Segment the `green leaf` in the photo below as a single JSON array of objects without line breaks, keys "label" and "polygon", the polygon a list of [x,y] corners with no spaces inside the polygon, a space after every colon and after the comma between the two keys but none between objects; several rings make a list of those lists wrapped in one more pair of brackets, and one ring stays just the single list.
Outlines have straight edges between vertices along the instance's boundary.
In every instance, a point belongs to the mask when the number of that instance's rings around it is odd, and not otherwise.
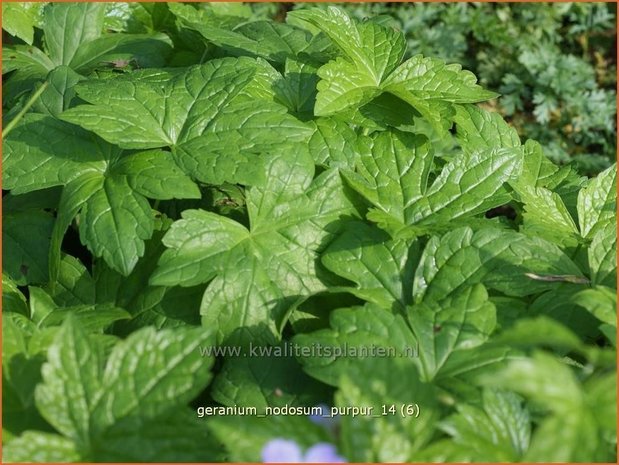
[{"label": "green leaf", "polygon": [[53,188],[45,189],[21,195],[15,195],[8,192],[3,199],[3,206],[4,210],[7,214],[11,212],[21,212],[33,209],[56,209],[58,205],[62,189],[54,186]]},{"label": "green leaf", "polygon": [[522,460],[540,462],[583,462],[595,456],[596,460],[605,461],[601,458],[596,458],[596,451],[601,450],[594,420],[590,412],[586,410],[579,410],[572,415],[565,417],[552,416],[542,422],[538,427],[532,439],[530,449]]},{"label": "green leaf", "polygon": [[510,198],[503,187],[504,183],[515,177],[521,168],[521,154],[518,150],[504,149],[483,150],[471,154],[465,153],[446,165],[430,186],[427,185],[433,164],[433,156],[428,142],[425,138],[395,131],[381,132],[371,139],[367,139],[362,146],[358,173],[347,173],[346,178],[353,187],[377,208],[369,213],[368,218],[378,222],[380,226],[396,232],[404,226],[444,225],[452,221],[481,213],[507,202]]},{"label": "green leaf", "polygon": [[204,289],[203,285],[189,288],[173,287],[174,288],[150,287],[143,289],[137,289],[135,303],[131,303],[132,319],[117,326],[119,332],[126,333],[145,326],[154,326],[159,329],[182,327],[192,327],[200,324],[200,315],[196,309],[199,308]]},{"label": "green leaf", "polygon": [[201,5],[200,9],[192,5],[180,3],[172,3],[166,7],[167,12],[172,13],[183,26],[189,27],[193,25],[205,24],[216,27],[220,27],[225,26],[231,28],[246,21],[252,17],[252,11],[250,7],[244,4],[236,5],[233,3],[216,3],[205,5]]},{"label": "green leaf", "polygon": [[[188,286],[210,281],[217,273],[219,269],[223,268],[228,260],[229,251],[247,239],[249,233],[245,227],[232,220],[214,213],[198,210],[186,210],[182,213],[183,219],[176,222],[165,236],[163,242],[171,250],[166,252],[152,278],[152,284],[159,285],[171,285],[179,283]],[[188,261],[183,249],[192,255],[193,259]]]},{"label": "green leaf", "polygon": [[409,212],[412,205],[426,194],[428,178],[433,165],[433,154],[426,138],[422,136],[417,136],[407,133],[394,130],[378,133],[370,138],[365,138],[359,141],[359,149],[361,153],[358,164],[358,173],[346,173],[346,178],[352,187],[365,197],[375,206],[400,223],[407,224],[410,217]]},{"label": "green leaf", "polygon": [[482,408],[467,404],[457,404],[457,413],[448,417],[440,423],[440,428],[451,436],[459,460],[481,460],[491,462],[511,462],[518,461],[527,450],[529,446],[531,431],[531,424],[528,410],[523,404],[520,397],[508,391],[503,391],[484,389],[482,396]]},{"label": "green leaf", "polygon": [[615,220],[596,228],[596,232],[592,234],[592,239],[588,249],[588,259],[591,272],[591,280],[594,285],[603,285],[616,287],[617,279],[617,226]]},{"label": "green leaf", "polygon": [[583,394],[576,377],[568,365],[559,361],[555,356],[542,352],[535,352],[532,357],[511,362],[491,379],[486,380],[490,384],[508,388],[529,398],[541,406],[558,414],[573,415],[574,411],[581,407],[583,400]]},{"label": "green leaf", "polygon": [[161,30],[171,30],[174,26],[174,18],[170,11],[168,4],[144,3],[139,3],[141,4],[131,5],[130,11],[133,19],[138,23],[134,25],[140,30],[154,31]]},{"label": "green leaf", "polygon": [[474,152],[483,149],[488,149],[501,147],[510,148],[516,148],[521,145],[519,136],[515,129],[507,124],[503,119],[500,114],[491,112],[474,105],[457,105],[454,119],[457,129],[457,138],[464,151]]},{"label": "green leaf", "polygon": [[[3,73],[13,70],[17,70],[6,85],[6,95],[13,99],[23,92],[29,92],[39,81],[46,79],[47,71],[53,71],[49,78],[52,85],[48,88],[35,108],[42,109],[48,108],[54,115],[67,108],[65,104],[58,110],[59,101],[73,96],[72,90],[64,92],[76,83],[79,75],[74,73],[89,74],[98,67],[106,66],[106,62],[125,61],[144,67],[152,67],[163,66],[171,48],[171,40],[165,34],[113,34],[101,35],[104,25],[105,6],[97,5],[84,6],[48,4],[44,9],[44,38],[47,54],[35,47],[13,46],[5,48],[3,59]],[[73,31],[72,36],[64,33],[68,30]],[[67,79],[67,69],[69,77],[71,82]]]},{"label": "green leaf", "polygon": [[274,438],[279,438],[293,440],[303,448],[309,447],[319,442],[326,442],[328,438],[324,429],[313,423],[306,416],[288,415],[274,415],[263,418],[251,415],[226,415],[220,416],[214,415],[208,419],[208,424],[213,434],[226,448],[228,452],[227,459],[240,462],[259,462],[261,458],[261,451],[265,444]]},{"label": "green leaf", "polygon": [[536,276],[571,275],[578,277],[582,276],[581,271],[558,247],[541,239],[534,238],[513,232],[506,232],[496,229],[484,228],[474,232],[469,228],[459,228],[440,237],[434,237],[428,242],[415,275],[413,294],[417,302],[427,299],[439,300],[464,287],[480,282],[507,295],[518,296],[530,295],[561,284],[552,281],[536,280],[526,275],[527,272]]},{"label": "green leaf", "polygon": [[102,332],[113,323],[117,321],[130,318],[132,316],[125,310],[107,305],[93,305],[89,306],[79,306],[60,308],[54,309],[38,321],[38,327],[50,327],[59,325],[68,318],[74,318],[82,327],[86,331],[90,333]]},{"label": "green leaf", "polygon": [[55,68],[54,63],[40,49],[30,46],[15,45],[3,47],[2,58],[2,73],[5,74],[11,71],[16,71],[16,75],[10,80],[23,80],[28,81],[34,78],[37,80],[44,79],[48,72]]},{"label": "green leaf", "polygon": [[350,223],[342,235],[337,238],[327,249],[322,256],[322,263],[331,271],[355,283],[355,288],[345,288],[358,297],[367,301],[372,302],[386,309],[403,310],[406,305],[411,303],[412,290],[409,284],[412,280],[416,251],[416,247],[411,248],[411,241],[398,239],[390,241],[387,234],[376,228],[368,226],[364,223]]},{"label": "green leaf", "polygon": [[12,103],[11,111],[5,114],[5,123],[10,119],[14,118],[22,111],[28,95],[35,96],[36,88],[45,78],[48,72],[56,67],[42,51],[35,47],[16,45],[14,46],[3,47],[3,56],[2,60],[3,66],[2,72],[5,73],[14,70],[9,79],[3,80],[3,100],[8,103]]},{"label": "green leaf", "polygon": [[440,121],[445,102],[468,103],[481,101],[496,97],[494,93],[486,91],[477,85],[473,74],[462,70],[458,64],[447,65],[441,60],[418,55],[400,64],[406,47],[401,33],[372,21],[356,23],[340,8],[330,7],[325,10],[318,9],[299,11],[288,15],[295,20],[308,23],[328,36],[338,48],[341,56],[318,69],[320,79],[315,110],[316,115],[325,116],[362,106],[384,92],[388,92],[409,103],[443,132],[448,126]]},{"label": "green leaf", "polygon": [[18,313],[24,315],[28,315],[29,311],[25,296],[22,293],[15,282],[11,279],[9,275],[4,272],[2,274],[2,308],[8,312]]},{"label": "green leaf", "polygon": [[[302,119],[312,119],[316,95],[316,85],[319,79],[316,73],[317,67],[311,64],[291,59],[287,59],[285,63],[284,75],[284,79],[276,81],[274,84],[278,101],[286,106],[290,112]],[[327,142],[330,140],[328,129],[325,129],[325,138]],[[318,125],[321,120],[318,119],[314,121]],[[348,142],[353,139],[346,138]]]},{"label": "green leaf", "polygon": [[119,322],[114,329],[117,334],[126,335],[145,326],[153,326],[159,329],[183,326],[199,326],[200,318],[198,310],[204,290],[203,286],[183,288],[179,287],[171,288],[145,285],[156,267],[157,262],[165,248],[160,240],[172,221],[167,219],[162,223],[156,221],[155,226],[156,230],[152,238],[145,243],[145,253],[131,273],[126,278],[103,263],[98,263],[95,272],[96,295],[97,303],[123,308],[129,311],[132,316],[131,320]]},{"label": "green leaf", "polygon": [[386,91],[398,96],[415,107],[418,100],[439,100],[452,103],[472,103],[484,101],[497,97],[496,93],[484,90],[481,86],[476,84],[476,78],[471,72],[463,70],[459,64],[446,64],[443,60],[417,55],[402,63],[384,82],[383,87]]},{"label": "green leaf", "polygon": [[101,188],[102,180],[100,173],[87,171],[84,174],[68,183],[63,189],[58,207],[58,211],[56,220],[52,234],[49,259],[50,271],[50,284],[53,293],[59,275],[61,255],[61,246],[63,238],[74,218],[80,211],[85,204],[96,191]]},{"label": "green leaf", "polygon": [[576,174],[570,166],[557,166],[544,156],[541,145],[537,142],[533,140],[527,140],[523,147],[524,153],[524,166],[522,175],[519,181],[526,185],[538,187],[545,187],[549,189],[556,189],[565,182],[570,182],[570,178],[575,178],[579,183],[582,178]]},{"label": "green leaf", "polygon": [[315,131],[309,141],[309,150],[313,157],[316,164],[321,166],[330,167],[354,169],[358,156],[355,143],[357,139],[357,136],[347,123],[341,120],[332,118],[319,118],[314,121],[315,127]]},{"label": "green leaf", "polygon": [[[533,435],[530,448],[522,459],[540,461],[584,461],[586,456],[604,460],[600,455],[602,450],[598,445],[600,440],[598,426],[592,413],[586,402],[586,395],[572,370],[553,356],[542,352],[536,352],[531,358],[514,361],[493,376],[486,378],[486,383],[507,387],[531,399],[535,404],[553,413],[543,419]],[[558,443],[566,440],[567,446],[559,447]]]},{"label": "green leaf", "polygon": [[519,151],[511,149],[493,149],[462,156],[447,164],[422,197],[411,205],[408,215],[408,224],[433,224],[451,221],[485,212],[495,207],[506,203],[510,198],[503,186],[508,181],[518,175],[521,168],[522,159]]},{"label": "green leaf", "polygon": [[157,34],[108,34],[81,45],[76,52],[70,63],[71,68],[83,74],[88,74],[98,67],[111,63],[126,61],[133,63],[140,67],[146,68],[165,67],[166,59],[171,51],[171,41],[165,34],[159,33]]},{"label": "green leaf", "polygon": [[[75,107],[63,113],[62,118],[93,131],[106,140],[127,149],[143,149],[173,146],[176,163],[196,179],[208,183],[239,182],[251,184],[255,177],[261,178],[264,168],[254,166],[263,162],[256,156],[288,143],[305,141],[311,134],[311,129],[288,114],[283,106],[266,101],[273,98],[272,81],[277,73],[265,63],[247,58],[238,59],[226,58],[191,68],[166,82],[159,82],[135,76],[116,78],[114,86],[110,87],[109,80],[91,81],[77,88],[78,96],[92,104]],[[283,139],[280,133],[287,127]],[[274,126],[279,132],[270,131]]]},{"label": "green leaf", "polygon": [[150,205],[146,199],[133,191],[126,180],[122,178],[108,177],[102,184],[99,189],[90,196],[82,210],[82,221],[80,225],[80,239],[87,245],[94,255],[102,257],[114,268],[126,275],[134,268],[139,258],[144,252],[144,240],[149,238],[153,232],[153,223]]},{"label": "green leaf", "polygon": [[33,107],[41,112],[57,117],[70,106],[72,101],[75,97],[75,93],[74,86],[84,78],[67,66],[63,65],[57,67],[48,74],[46,80],[49,85],[43,92]]},{"label": "green leaf", "polygon": [[209,432],[203,419],[196,418],[195,410],[187,408],[183,408],[168,415],[164,415],[153,420],[137,418],[118,423],[110,428],[101,438],[96,448],[92,453],[93,461],[100,462],[157,462],[161,461],[174,462],[202,462],[210,463],[223,461],[221,446],[217,443]]},{"label": "green leaf", "polygon": [[[235,130],[243,129],[244,123],[238,114],[239,109],[229,104],[233,102],[249,104],[253,98],[268,100],[272,97],[271,82],[276,72],[265,63],[247,58],[236,59],[226,58],[211,61],[203,65],[192,67],[165,83],[141,77],[137,74],[115,78],[117,85],[110,89],[108,80],[93,81],[78,88],[78,96],[93,104],[79,106],[65,113],[63,118],[94,131],[107,140],[124,148],[154,148],[173,145],[192,140],[205,132],[217,133],[236,123]],[[275,108],[264,102],[262,110]],[[250,110],[256,111],[256,105],[249,105]]]},{"label": "green leaf", "polygon": [[48,253],[50,245],[50,241],[54,220],[50,214],[39,210],[28,210],[18,213],[9,213],[4,215],[2,231],[3,239],[3,265],[7,274],[19,285],[43,283],[48,281]]},{"label": "green leaf", "polygon": [[438,302],[425,302],[420,305],[409,308],[408,319],[419,346],[419,359],[421,367],[422,379],[428,381],[433,379],[439,372],[450,356],[454,351],[471,349],[484,343],[493,331],[496,324],[496,314],[494,305],[488,300],[488,295],[484,287],[479,284],[466,289]]},{"label": "green leaf", "polygon": [[352,108],[359,107],[369,102],[381,93],[378,87],[379,82],[377,82],[371,71],[363,70],[359,71],[355,65],[342,58],[339,58],[320,68],[317,74],[321,79],[317,86],[318,90],[314,112],[318,116],[327,116],[336,114]]},{"label": "green leaf", "polygon": [[596,422],[600,427],[610,433],[610,438],[616,436],[617,420],[617,412],[616,408],[617,402],[616,377],[616,373],[609,373],[604,375],[594,377],[585,384],[585,390],[587,398],[587,403]]},{"label": "green leaf", "polygon": [[12,35],[21,39],[29,45],[33,44],[34,28],[39,26],[41,11],[41,6],[35,3],[16,3],[6,3],[2,5],[2,9],[3,29]]},{"label": "green leaf", "polygon": [[46,48],[50,58],[56,65],[70,65],[79,48],[82,44],[98,38],[102,34],[105,9],[104,4],[73,4],[69,3],[63,4],[50,3],[45,8],[43,26],[45,37]]},{"label": "green leaf", "polygon": [[[367,304],[363,307],[353,307],[336,310],[330,313],[330,329],[324,329],[308,334],[297,334],[292,341],[299,346],[302,354],[304,349],[309,350],[310,355],[299,358],[306,372],[316,379],[331,385],[337,386],[341,375],[354,371],[358,364],[371,363],[370,348],[374,348],[377,354],[380,349],[389,354],[396,354],[403,357],[417,357],[418,347],[413,334],[401,315],[396,315],[373,304]],[[312,346],[328,349],[323,352],[310,351]]]},{"label": "green leaf", "polygon": [[536,237],[541,237],[564,246],[574,246],[578,244],[579,232],[575,223],[561,198],[557,193],[543,187],[532,187],[528,185],[519,185],[513,182],[512,186],[518,194],[520,202],[524,203],[523,221],[523,232]]},{"label": "green leaf", "polygon": [[301,20],[309,23],[320,30],[329,37],[338,48],[340,52],[348,61],[356,66],[359,79],[367,79],[375,85],[379,84],[383,77],[387,76],[399,63],[404,53],[405,45],[402,34],[392,29],[381,26],[374,22],[355,23],[341,8],[331,6],[324,10],[316,9],[298,11],[291,14],[296,20]]},{"label": "green leaf", "polygon": [[37,405],[44,416],[56,429],[76,442],[84,451],[92,451],[104,433],[122,421],[142,422],[173,411],[175,407],[185,404],[201,391],[209,380],[213,357],[202,357],[198,350],[199,345],[212,344],[212,332],[201,329],[155,331],[152,327],[137,331],[125,340],[115,345],[105,367],[101,343],[88,336],[74,318],[67,318],[49,349],[48,361],[43,368],[43,383],[38,386],[36,392]]},{"label": "green leaf", "polygon": [[603,227],[608,222],[615,222],[616,218],[616,201],[617,197],[616,180],[616,163],[589,181],[587,185],[578,193],[578,215],[581,233],[583,237],[591,238],[598,229]]},{"label": "green leaf", "polygon": [[[535,23],[529,7],[355,5],[281,8],[277,5],[152,3],[64,4],[4,4],[3,99],[5,129],[3,140],[4,233],[2,395],[4,457],[22,461],[215,463],[264,461],[264,446],[279,438],[297,445],[301,460],[316,460],[309,448],[331,447],[348,462],[612,462],[616,460],[616,165],[592,177],[611,163],[605,155],[591,163],[589,152],[608,152],[615,145],[607,130],[610,89],[596,90],[595,74],[581,58],[553,60],[554,44],[542,57],[528,52],[540,46],[536,30],[525,27],[529,39],[516,42],[518,27]],[[579,38],[588,27],[605,43],[612,13],[605,5],[571,5],[546,15],[544,25]],[[323,408],[374,408],[373,412],[316,419]],[[580,77],[569,93],[558,88],[557,70]],[[525,100],[532,100],[536,122],[523,117]],[[496,97],[481,84],[506,93],[505,99],[477,104]],[[531,87],[532,76],[556,95]],[[466,40],[480,46],[463,54]],[[528,76],[518,73],[514,64],[526,65]]]},{"label": "green leaf", "polygon": [[[285,107],[274,103],[254,101],[251,101],[236,105],[231,105],[229,113],[221,116],[213,130],[180,145],[174,151],[175,160],[183,170],[202,182],[214,184],[234,183],[259,186],[266,184],[266,172],[270,154],[274,152],[306,150],[299,142],[305,141],[311,134],[311,128],[286,113]],[[271,132],[270,128],[277,128],[278,132]]]},{"label": "green leaf", "polygon": [[85,266],[76,258],[65,254],[60,261],[58,275],[53,289],[47,288],[46,290],[58,305],[63,306],[88,305],[95,303],[95,288],[93,280]]},{"label": "green leaf", "polygon": [[211,389],[211,395],[218,403],[227,406],[255,407],[259,414],[264,414],[266,406],[299,406],[304,407],[317,405],[327,397],[327,388],[306,375],[294,358],[287,356],[274,356],[278,353],[284,353],[286,346],[270,346],[256,347],[257,353],[261,350],[271,350],[270,356],[233,357],[226,359],[222,369],[213,382]]},{"label": "green leaf", "polygon": [[15,195],[54,186],[62,185],[81,174],[83,170],[94,171],[103,171],[105,167],[105,158],[110,149],[100,146],[95,138],[89,133],[45,115],[27,114],[24,118],[13,130],[8,138],[3,141],[3,185],[5,189],[10,189]]},{"label": "green leaf", "polygon": [[569,351],[573,350],[577,351],[582,350],[584,346],[576,334],[559,322],[543,315],[532,318],[522,318],[516,321],[514,325],[492,339],[492,344],[513,347],[550,347]]},{"label": "green leaf", "polygon": [[58,308],[52,298],[41,288],[30,286],[28,289],[30,297],[30,319],[39,326],[41,321],[47,317],[51,313]]},{"label": "green leaf", "polygon": [[599,322],[588,312],[575,303],[574,299],[577,294],[589,289],[587,286],[576,286],[570,283],[558,283],[554,288],[538,296],[531,302],[529,307],[531,312],[536,315],[545,315],[558,321],[565,325],[581,338],[585,340],[597,337]]},{"label": "green leaf", "polygon": [[[18,391],[18,397],[23,404],[32,403],[32,392],[36,383],[41,378],[39,373],[41,363],[35,364],[35,369],[31,370],[28,366],[30,362],[36,362],[34,355],[30,353],[28,345],[32,336],[36,331],[34,325],[21,314],[9,313],[3,315],[2,321],[3,327],[2,356],[4,361],[3,374],[4,380],[7,381],[7,387],[11,386]],[[20,381],[33,381],[31,386],[28,383],[21,385]]]},{"label": "green leaf", "polygon": [[[144,195],[154,198],[199,197],[199,191],[190,179],[175,165],[169,152],[155,151],[136,153],[123,153],[86,131],[48,116],[31,114],[26,116],[5,142],[6,153],[4,178],[5,186],[16,192],[30,191],[57,185],[64,185],[51,242],[50,255],[50,272],[53,281],[57,276],[62,238],[75,216],[81,213],[80,230],[81,241],[98,257],[102,257],[113,267],[125,275],[131,271],[144,250],[143,241],[152,235],[154,221],[150,206]],[[165,193],[161,183],[166,185]]]},{"label": "green leaf", "polygon": [[3,438],[5,445],[10,441],[6,436],[13,435],[19,435],[29,430],[51,430],[50,426],[41,416],[34,404],[34,391],[36,384],[41,381],[41,367],[45,359],[40,355],[29,358],[21,354],[11,360],[12,369],[11,378],[3,377],[3,390],[2,397],[4,405],[2,414],[3,426]]},{"label": "green leaf", "polygon": [[208,41],[224,49],[233,56],[246,56],[261,57],[275,63],[283,63],[289,58],[295,58],[308,48],[310,36],[307,32],[288,24],[263,20],[247,22],[243,22],[237,25],[222,23],[222,18],[207,11],[201,11],[197,14],[174,4],[172,9],[183,25],[196,31]]},{"label": "green leaf", "polygon": [[[436,407],[436,398],[433,385],[422,383],[412,360],[381,358],[370,358],[365,363],[356,365],[356,369],[343,375],[339,383],[340,389],[336,395],[336,403],[338,407],[372,407],[373,411],[369,414],[354,418],[347,414],[342,417],[342,428],[343,453],[352,463],[361,461],[390,463],[410,460],[418,449],[428,442],[431,437],[438,414]],[[396,414],[389,413],[390,406],[395,406]],[[415,414],[419,408],[419,417]],[[384,413],[384,405],[388,414]]]},{"label": "green leaf", "polygon": [[92,414],[92,420],[98,431],[106,428],[125,417],[136,416],[146,419],[171,411],[175,406],[184,405],[195,397],[207,384],[211,377],[210,369],[214,361],[214,357],[201,357],[198,347],[213,344],[213,332],[202,328],[167,330],[156,331],[151,327],[134,332],[125,340],[115,346],[108,360],[100,381],[101,398]]},{"label": "green leaf", "polygon": [[340,112],[354,106],[360,106],[368,102],[382,92],[380,88],[381,83],[399,63],[405,51],[405,43],[401,33],[373,22],[355,23],[342,9],[331,6],[325,10],[315,9],[294,12],[288,16],[294,16],[295,20],[301,20],[309,23],[327,35],[337,47],[342,57],[330,62],[319,69],[318,76],[322,79],[319,84],[315,110],[316,116],[325,116]]},{"label": "green leaf", "polygon": [[617,311],[616,313],[617,297],[616,290],[601,286],[597,286],[591,289],[586,289],[581,291],[574,295],[572,299],[574,303],[586,309],[599,320],[614,327],[617,327]]},{"label": "green leaf", "polygon": [[41,380],[41,367],[45,359],[33,345],[33,341],[39,333],[34,325],[23,314],[11,313],[3,313],[2,324],[3,328],[2,351],[3,367],[2,374],[3,390],[2,394],[3,410],[2,414],[3,430],[18,435],[29,429],[49,429],[48,425],[41,417],[34,404],[34,389]]},{"label": "green leaf", "polygon": [[42,463],[59,463],[78,462],[83,459],[76,449],[75,443],[69,439],[60,436],[55,434],[33,431],[29,431],[12,440],[3,447],[3,460],[7,463],[31,462]]},{"label": "green leaf", "polygon": [[507,363],[513,360],[519,360],[523,358],[522,352],[515,349],[511,349],[503,346],[494,346],[482,345],[466,351],[455,351],[448,359],[439,374],[437,380],[448,388],[457,380],[463,380],[467,383],[473,383],[477,384],[484,376],[493,374]]},{"label": "green leaf", "polygon": [[[12,357],[21,353],[28,354],[28,341],[35,329],[34,324],[29,320],[27,316],[13,312],[8,312],[2,315],[3,323],[3,327],[5,327],[4,336],[2,342],[2,357],[8,362]],[[6,369],[7,365],[5,365],[5,376],[10,370]]]},{"label": "green leaf", "polygon": [[220,21],[233,18],[240,22],[242,18],[248,19],[254,16],[253,11],[250,5],[227,2],[217,3],[213,2],[206,7],[207,11],[211,11],[219,17]]},{"label": "green leaf", "polygon": [[342,184],[337,172],[327,171],[312,181],[314,169],[313,161],[305,151],[274,154],[268,166],[269,186],[264,188],[254,187],[246,192],[250,228],[229,219],[210,213],[199,211],[184,211],[183,219],[174,223],[163,241],[169,250],[164,253],[151,280],[152,285],[193,285],[212,280],[206,290],[201,309],[204,325],[218,327],[220,341],[241,329],[237,336],[243,338],[250,332],[278,334],[292,299],[324,290],[326,286],[319,277],[316,261],[319,254],[338,231],[338,218],[354,213],[344,193]]},{"label": "green leaf", "polygon": [[227,103],[251,81],[255,72],[255,66],[251,60],[243,61],[224,59],[193,68],[164,85],[144,79],[123,76],[115,79],[115,86],[110,86],[108,80],[93,81],[77,88],[78,95],[93,105],[82,105],[69,110],[61,118],[95,132],[107,141],[128,149],[145,149],[170,146],[198,135],[204,130],[218,113],[220,107]]},{"label": "green leaf", "polygon": [[86,333],[73,319],[68,318],[57,334],[48,352],[48,360],[42,370],[43,382],[37,388],[35,394],[37,407],[48,422],[64,435],[75,441],[80,446],[88,447],[90,443],[91,421],[91,413],[100,401],[101,394],[100,385],[103,375],[103,355],[100,346],[93,344]]},{"label": "green leaf", "polygon": [[176,198],[200,198],[200,192],[198,188],[179,168],[175,163],[171,154],[161,150],[152,150],[138,153],[128,157],[122,157],[114,167],[114,174],[126,177],[127,183],[134,191],[149,198],[165,200]]},{"label": "green leaf", "polygon": [[473,153],[479,150],[502,147],[521,150],[524,156],[522,169],[517,178],[510,179],[510,186],[515,189],[520,201],[525,204],[523,230],[533,236],[540,237],[566,245],[576,245],[579,234],[571,215],[559,194],[550,190],[555,188],[568,177],[571,172],[569,167],[560,168],[544,157],[540,144],[530,139],[522,147],[517,132],[504,121],[498,113],[492,113],[472,105],[459,105],[456,110],[457,138],[464,151]]},{"label": "green leaf", "polygon": [[[418,118],[423,115],[406,102],[392,94],[387,93],[383,93],[359,108],[351,108],[336,116],[355,125],[355,126],[364,128],[364,132],[369,133],[378,130],[386,130],[392,128],[410,128],[411,118],[417,118],[418,125],[423,125],[424,121]],[[445,130],[442,126],[436,130],[440,132]],[[436,107],[441,103],[435,103]],[[448,116],[447,111],[444,116]]]}]

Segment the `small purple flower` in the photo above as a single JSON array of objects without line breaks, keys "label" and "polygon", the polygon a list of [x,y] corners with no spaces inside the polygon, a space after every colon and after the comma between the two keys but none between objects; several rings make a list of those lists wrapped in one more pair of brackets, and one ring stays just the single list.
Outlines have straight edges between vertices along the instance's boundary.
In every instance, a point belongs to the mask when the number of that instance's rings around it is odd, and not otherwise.
[{"label": "small purple flower", "polygon": [[293,463],[298,463],[302,462],[302,453],[300,448],[295,441],[280,439],[273,439],[264,446],[262,450],[262,459],[263,463],[284,463],[288,462]]},{"label": "small purple flower", "polygon": [[320,408],[320,414],[315,414],[309,415],[309,419],[314,423],[323,426],[327,425],[332,421],[332,417],[329,416],[330,408],[325,404],[320,404],[315,407]]},{"label": "small purple flower", "polygon": [[337,431],[340,421],[339,415],[331,416],[331,411],[330,407],[325,404],[318,404],[316,407],[320,408],[320,414],[313,414],[309,416],[310,421],[316,424],[325,428],[333,437],[337,437]]},{"label": "small purple flower", "polygon": [[334,445],[327,443],[318,443],[311,447],[303,454],[301,448],[295,441],[278,438],[270,441],[262,448],[262,461],[265,463],[346,463],[345,459],[338,455]]}]

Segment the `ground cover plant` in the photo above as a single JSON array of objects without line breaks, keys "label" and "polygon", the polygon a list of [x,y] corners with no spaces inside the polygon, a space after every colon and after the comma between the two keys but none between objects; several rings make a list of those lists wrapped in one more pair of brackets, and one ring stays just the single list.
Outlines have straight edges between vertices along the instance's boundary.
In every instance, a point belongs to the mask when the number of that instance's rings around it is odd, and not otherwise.
[{"label": "ground cover plant", "polygon": [[240,4],[59,4],[3,6],[3,28],[12,40],[3,48],[3,460],[7,462],[135,461],[150,462],[302,461],[393,462],[614,462],[616,445],[616,164],[588,179],[571,166],[554,164],[536,140],[525,140],[488,104],[501,99],[458,64],[414,53],[402,33],[378,16],[358,21],[338,7],[297,9],[274,21],[269,11]]},{"label": "ground cover plant", "polygon": [[[591,2],[587,3],[546,3],[541,5],[526,3],[420,3],[405,5],[390,3],[341,4],[355,18],[381,15],[384,22],[403,31],[408,45],[408,56],[419,53],[458,63],[475,73],[483,86],[501,93],[502,98],[491,103],[492,108],[501,113],[522,137],[535,139],[543,145],[547,157],[559,164],[574,163],[583,174],[596,174],[609,166],[616,159],[616,4]],[[308,8],[309,4],[296,3],[293,8]]]}]

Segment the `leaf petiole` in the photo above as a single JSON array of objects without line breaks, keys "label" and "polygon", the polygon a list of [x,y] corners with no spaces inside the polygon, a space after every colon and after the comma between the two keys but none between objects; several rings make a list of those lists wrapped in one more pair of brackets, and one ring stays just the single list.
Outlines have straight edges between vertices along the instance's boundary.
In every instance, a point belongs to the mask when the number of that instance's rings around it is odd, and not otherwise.
[{"label": "leaf petiole", "polygon": [[2,132],[2,139],[4,139],[21,119],[24,115],[32,106],[41,95],[47,87],[50,84],[46,81],[33,94],[22,109],[20,111],[7,125]]}]

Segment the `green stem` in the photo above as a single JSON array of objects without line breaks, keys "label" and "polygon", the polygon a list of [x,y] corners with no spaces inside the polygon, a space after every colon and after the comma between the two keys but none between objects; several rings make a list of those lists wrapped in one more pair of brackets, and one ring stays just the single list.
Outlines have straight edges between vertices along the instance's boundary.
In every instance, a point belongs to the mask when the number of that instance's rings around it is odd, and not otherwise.
[{"label": "green stem", "polygon": [[15,117],[7,125],[2,132],[2,139],[4,139],[21,119],[24,115],[32,106],[41,95],[48,85],[48,82],[44,82],[30,98],[25,105]]},{"label": "green stem", "polygon": [[200,59],[200,62],[198,63],[202,64],[204,61],[208,52],[208,46],[205,46],[205,49]]}]

